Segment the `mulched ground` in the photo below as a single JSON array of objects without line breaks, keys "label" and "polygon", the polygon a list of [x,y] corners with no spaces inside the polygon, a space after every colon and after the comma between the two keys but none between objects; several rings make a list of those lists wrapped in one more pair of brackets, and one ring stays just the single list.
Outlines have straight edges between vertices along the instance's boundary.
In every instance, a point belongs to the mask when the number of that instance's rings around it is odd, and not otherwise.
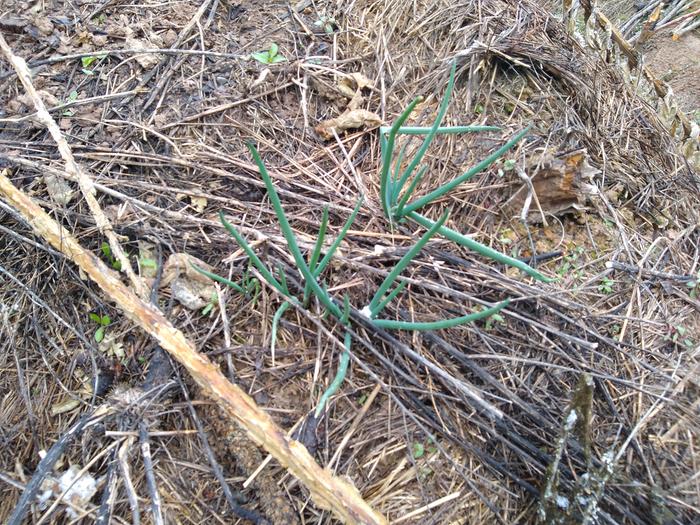
[{"label": "mulched ground", "polygon": [[[507,298],[513,299],[502,317],[428,334],[357,328],[349,376],[310,436],[301,435],[319,463],[352,480],[372,506],[396,523],[536,523],[541,492],[554,485],[560,508],[548,508],[550,522],[579,523],[593,500],[601,523],[691,523],[698,519],[698,380],[700,340],[700,287],[688,286],[700,273],[699,181],[647,101],[627,90],[619,69],[582,48],[541,5],[530,2],[420,0],[313,2],[298,3],[207,0],[203,3],[48,2],[43,5],[2,3],[0,28],[13,49],[33,67],[34,81],[81,163],[98,184],[98,198],[141,274],[153,280],[149,261],[187,252],[236,282],[252,278],[246,257],[218,221],[219,210],[253,243],[264,262],[280,266],[291,283],[300,281],[245,141],[256,143],[304,249],[312,248],[325,204],[329,207],[329,235],[336,235],[361,194],[366,200],[337,257],[323,276],[335,297],[347,292],[357,309],[366,304],[381,280],[424,231],[410,224],[391,225],[383,216],[378,196],[379,140],[373,123],[323,139],[315,129],[324,120],[341,116],[352,102],[390,125],[416,95],[424,96],[409,124],[431,125],[455,58],[458,78],[445,124],[495,124],[499,132],[437,137],[426,158],[428,174],[416,191],[422,194],[468,169],[526,126],[533,126],[515,150],[425,210],[434,219],[450,209],[449,226],[533,266],[556,282],[544,284],[437,237],[403,274],[409,286],[384,313],[386,318],[428,320],[462,315]],[[162,356],[62,255],[49,248],[0,200],[0,519],[6,521],[41,457],[84,414],[105,403],[121,409],[81,435],[53,467],[56,479],[72,465],[88,470],[98,483],[95,495],[80,503],[85,513],[35,504],[30,522],[90,522],[109,514],[118,523],[150,522],[147,471],[136,431],[146,422],[155,478],[166,519],[186,523],[233,522],[232,512],[262,523],[320,523],[334,520],[310,502],[307,492],[204,398],[187,376],[172,375],[161,390],[149,389],[149,371]],[[285,313],[271,355],[271,321],[283,298],[264,284],[245,295],[219,288],[221,303],[199,289],[190,305],[165,278],[156,300],[170,319],[287,430],[306,420],[335,374],[343,335],[317,304]],[[54,141],[31,118],[31,104],[6,61],[0,68],[0,162],[18,184],[89,248],[112,263],[86,203],[47,168],[63,169]],[[248,57],[275,43],[285,61],[267,66]],[[217,457],[232,493],[228,502],[207,458],[207,448]],[[93,314],[110,317],[103,341],[96,342]],[[473,403],[473,390],[504,414],[498,419]],[[573,428],[566,424],[572,407],[590,416]],[[178,52],[138,54],[134,50],[171,48]],[[604,474],[609,457],[617,458],[610,476]],[[100,500],[110,485],[114,500]]]}]

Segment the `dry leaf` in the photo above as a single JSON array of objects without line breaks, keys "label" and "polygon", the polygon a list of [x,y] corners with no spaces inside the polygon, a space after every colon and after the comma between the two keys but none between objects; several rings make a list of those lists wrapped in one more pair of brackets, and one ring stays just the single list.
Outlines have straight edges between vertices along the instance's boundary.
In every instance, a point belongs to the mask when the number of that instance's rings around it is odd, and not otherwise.
[{"label": "dry leaf", "polygon": [[70,202],[75,194],[75,192],[67,181],[62,178],[52,174],[45,174],[43,178],[50,196],[53,201],[58,204],[64,206]]},{"label": "dry leaf", "polygon": [[51,415],[54,416],[70,412],[79,408],[83,401],[76,399],[68,399],[62,402],[58,403],[51,406]]},{"label": "dry leaf", "polygon": [[63,500],[71,504],[65,506],[66,513],[70,518],[75,519],[79,517],[79,513],[72,507],[79,509],[86,508],[96,493],[97,491],[97,481],[88,471],[80,475],[82,469],[76,465],[71,465],[57,480],[54,476],[49,476],[41,483],[40,493],[38,497],[40,509],[44,510],[51,500],[63,495]]},{"label": "dry leaf", "polygon": [[161,286],[170,286],[173,297],[184,306],[189,309],[194,310],[202,308],[208,304],[216,290],[212,280],[193,269],[193,264],[208,271],[213,271],[211,267],[202,261],[190,255],[183,253],[178,253],[170,256],[164,265]]},{"label": "dry leaf", "polygon": [[[145,69],[151,69],[157,65],[160,60],[160,55],[155,53],[135,55],[135,60]],[[158,46],[153,46],[150,42],[133,37],[132,34],[127,34],[125,41],[125,47],[131,49],[137,50],[142,49],[151,49]]]},{"label": "dry leaf", "polygon": [[339,133],[348,129],[354,129],[364,127],[375,127],[381,125],[382,121],[380,117],[376,114],[367,110],[361,109],[353,109],[345,112],[338,117],[326,120],[318,124],[315,129],[318,134],[325,140],[330,140],[333,136],[333,130]]},{"label": "dry leaf", "polygon": [[98,347],[99,351],[108,357],[113,357],[121,361],[126,357],[126,352],[123,343],[119,342],[115,336],[111,335],[106,335],[103,340],[99,343]]},{"label": "dry leaf", "polygon": [[132,204],[128,202],[124,202],[119,204],[108,205],[104,207],[104,214],[112,224],[122,224],[134,219],[136,216],[135,210]]},{"label": "dry leaf", "polygon": [[202,197],[190,196],[191,203],[199,213],[203,213],[205,208],[208,202],[206,197]]}]

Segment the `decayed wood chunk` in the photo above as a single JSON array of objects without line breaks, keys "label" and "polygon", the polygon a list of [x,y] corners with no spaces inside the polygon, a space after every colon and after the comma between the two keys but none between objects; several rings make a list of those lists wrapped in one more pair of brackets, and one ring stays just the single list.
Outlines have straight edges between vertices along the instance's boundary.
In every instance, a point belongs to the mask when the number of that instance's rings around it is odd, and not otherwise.
[{"label": "decayed wood chunk", "polygon": [[[538,156],[530,161],[524,173],[532,180],[532,187],[537,200],[530,203],[527,217],[529,222],[541,222],[542,216],[539,209],[546,214],[560,215],[580,209],[585,205],[590,189],[588,180],[599,171],[588,164],[588,157],[585,149],[555,154],[546,153],[543,157]],[[522,214],[523,208],[527,203],[530,190],[529,184],[523,183],[516,186],[516,190],[503,207],[504,213],[511,216]]]}]

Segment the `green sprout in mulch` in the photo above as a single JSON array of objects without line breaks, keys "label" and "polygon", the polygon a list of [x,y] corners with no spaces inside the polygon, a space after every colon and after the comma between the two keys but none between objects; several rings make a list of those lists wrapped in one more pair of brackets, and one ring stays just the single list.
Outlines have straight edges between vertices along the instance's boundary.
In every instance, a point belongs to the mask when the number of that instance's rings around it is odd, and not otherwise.
[{"label": "green sprout in mulch", "polygon": [[94,338],[97,343],[100,343],[104,338],[106,329],[111,323],[111,319],[109,315],[102,315],[95,313],[90,313],[89,318],[98,326],[94,334]]},{"label": "green sprout in mulch", "polygon": [[101,244],[100,249],[103,255],[113,269],[120,271],[121,269],[121,262],[114,257],[111,250],[110,245],[105,241]]},{"label": "green sprout in mulch", "polygon": [[[458,186],[497,161],[523,138],[530,128],[523,129],[501,147],[461,175],[431,191],[426,195],[411,201],[412,196],[427,170],[427,166],[418,167],[436,135],[441,134],[453,134],[473,132],[496,131],[500,129],[493,126],[459,126],[441,127],[440,125],[446,113],[454,85],[456,68],[456,61],[452,67],[448,84],[435,121],[431,127],[402,127],[405,122],[421,100],[421,97],[415,98],[392,126],[380,128],[380,141],[382,152],[382,165],[380,173],[380,192],[382,208],[387,218],[394,224],[409,219],[428,229],[438,225],[417,211],[447,195]],[[443,221],[435,231],[453,241],[497,262],[517,268],[540,281],[550,282],[551,280],[520,260],[507,256],[460,233],[445,226]],[[405,169],[401,172],[401,167],[404,160],[405,146],[399,151],[394,169],[392,169],[396,139],[398,134],[407,135],[426,135],[423,143]]]},{"label": "green sprout in mulch", "polygon": [[[312,294],[323,306],[344,328],[350,328],[350,315],[352,311],[348,296],[344,296],[342,306],[336,302],[319,279],[348,231],[356,216],[362,203],[360,199],[338,236],[321,259],[328,222],[328,210],[324,209],[318,236],[307,261],[303,255],[270,176],[255,146],[248,144],[249,149],[262,177],[285,240],[297,268],[304,278],[303,294],[300,300],[290,291],[282,268],[278,268],[277,276],[262,262],[245,239],[226,219],[222,211],[219,215],[222,224],[242,248],[263,279],[286,299],[274,315],[273,322],[273,344],[276,337],[276,328],[282,315],[291,305],[306,308]],[[377,319],[378,314],[405,288],[405,282],[393,287],[401,273],[417,255],[423,247],[442,227],[447,218],[447,213],[437,223],[433,224],[414,246],[410,248],[389,273],[375,293],[370,303],[359,312],[375,326],[382,329],[423,330],[436,330],[448,328],[482,319],[494,314],[508,305],[507,300],[491,308],[468,315],[431,322],[412,322]],[[328,400],[342,384],[348,369],[352,339],[350,332],[346,330],[344,338],[344,348],[335,377],[320,399],[316,409],[316,418],[322,412]],[[200,272],[239,291],[244,291],[240,285],[200,268],[194,267]]]},{"label": "green sprout in mulch", "polygon": [[279,49],[277,43],[272,43],[269,49],[258,52],[250,54],[251,58],[263,64],[270,65],[275,64],[286,61],[286,59],[283,55],[279,54]]}]

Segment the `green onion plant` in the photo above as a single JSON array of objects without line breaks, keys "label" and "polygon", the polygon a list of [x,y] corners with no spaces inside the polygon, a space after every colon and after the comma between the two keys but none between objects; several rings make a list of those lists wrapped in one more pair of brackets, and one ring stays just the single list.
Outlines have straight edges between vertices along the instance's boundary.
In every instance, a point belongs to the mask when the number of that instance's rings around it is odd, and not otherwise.
[{"label": "green onion plant", "polygon": [[[400,276],[431,238],[438,234],[498,262],[518,268],[535,278],[544,281],[550,281],[527,264],[500,253],[445,226],[448,213],[433,221],[420,214],[419,210],[448,194],[456,187],[495,162],[520,141],[528,130],[523,130],[497,150],[463,174],[417,199],[411,200],[415,191],[426,172],[426,167],[419,166],[433,139],[439,134],[493,131],[500,129],[492,126],[441,126],[454,85],[456,66],[453,65],[445,95],[439,107],[437,118],[431,127],[411,127],[403,125],[422,98],[416,98],[390,128],[380,128],[382,159],[380,175],[380,194],[382,209],[391,223],[397,223],[408,219],[424,227],[426,231],[389,272],[367,305],[358,312],[379,329],[417,330],[438,330],[456,326],[492,316],[508,305],[508,300],[478,312],[453,318],[429,322],[398,321],[378,318],[379,314],[406,288],[407,281],[398,282]],[[324,208],[318,234],[312,250],[305,259],[294,235],[271,178],[257,150],[251,143],[247,145],[259,170],[288,248],[297,268],[303,277],[303,293],[299,299],[290,291],[282,268],[278,268],[277,276],[265,266],[242,235],[226,219],[222,211],[219,215],[222,224],[242,248],[263,279],[286,299],[273,316],[271,345],[273,362],[279,321],[291,305],[307,308],[312,296],[345,328],[344,347],[335,377],[320,399],[316,409],[316,417],[320,415],[328,401],[341,385],[348,370],[352,340],[350,330],[350,313],[354,310],[346,294],[341,305],[332,297],[321,280],[322,273],[329,264],[356,217],[362,203],[360,198],[338,235],[324,253],[324,244],[328,228],[328,207]],[[404,170],[405,147],[399,151],[397,161],[393,163],[396,136],[401,135],[426,135],[423,143]],[[197,267],[200,272],[240,292],[247,291],[241,285]]]},{"label": "green onion plant", "polygon": [[[420,214],[419,210],[448,194],[458,186],[490,166],[516,145],[530,129],[520,131],[501,147],[461,175],[416,199],[410,200],[424,175],[427,167],[417,169],[434,138],[439,134],[453,134],[473,132],[498,131],[499,127],[489,126],[456,126],[444,127],[440,126],[445,115],[454,86],[456,67],[456,61],[452,67],[447,87],[434,124],[430,127],[403,127],[405,122],[421,100],[421,97],[414,99],[391,127],[380,127],[380,140],[382,164],[380,174],[380,196],[382,208],[387,218],[393,223],[398,223],[408,219],[428,229],[439,224],[435,232],[490,259],[519,269],[538,280],[547,282],[552,281],[524,262],[503,254],[464,235],[447,227],[442,223],[437,223]],[[399,152],[392,170],[397,135],[425,135],[424,141],[403,172],[401,168],[405,158],[405,145]]]}]

